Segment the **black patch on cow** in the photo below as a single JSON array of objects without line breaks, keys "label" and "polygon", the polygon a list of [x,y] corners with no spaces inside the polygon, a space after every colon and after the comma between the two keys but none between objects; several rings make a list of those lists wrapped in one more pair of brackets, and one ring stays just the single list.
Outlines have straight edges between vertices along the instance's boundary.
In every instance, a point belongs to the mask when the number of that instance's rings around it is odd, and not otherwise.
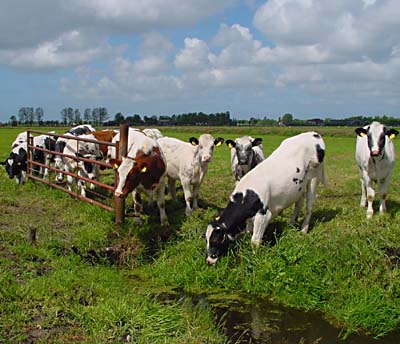
[{"label": "black patch on cow", "polygon": [[74,128],[71,129],[67,132],[75,136],[78,136],[89,133],[92,131],[86,126],[82,126],[84,127]]},{"label": "black patch on cow", "polygon": [[303,180],[295,177],[291,180],[296,184],[300,184],[304,181]]},{"label": "black patch on cow", "polygon": [[88,174],[93,172],[93,164],[85,161],[83,162],[84,164],[84,168],[86,172],[87,174],[88,172]]},{"label": "black patch on cow", "polygon": [[219,221],[220,223],[224,223],[226,227],[226,233],[235,236],[241,232],[245,223],[247,219],[253,217],[256,213],[260,211],[264,211],[264,205],[261,201],[259,196],[252,190],[246,190],[245,195],[243,193],[239,192],[233,195],[233,201],[229,201],[228,206],[224,209]]},{"label": "black patch on cow", "polygon": [[325,154],[325,150],[318,144],[317,143],[316,148],[317,158],[319,163],[322,163],[324,159]]},{"label": "black patch on cow", "polygon": [[300,173],[300,168],[296,167],[296,173]]},{"label": "black patch on cow", "polygon": [[313,134],[313,138],[314,137],[318,139],[322,138],[321,137],[318,133],[314,133],[316,134]]},{"label": "black patch on cow", "polygon": [[55,151],[58,152],[62,153],[66,145],[66,142],[64,141],[60,141],[60,140],[56,142],[55,147]]}]

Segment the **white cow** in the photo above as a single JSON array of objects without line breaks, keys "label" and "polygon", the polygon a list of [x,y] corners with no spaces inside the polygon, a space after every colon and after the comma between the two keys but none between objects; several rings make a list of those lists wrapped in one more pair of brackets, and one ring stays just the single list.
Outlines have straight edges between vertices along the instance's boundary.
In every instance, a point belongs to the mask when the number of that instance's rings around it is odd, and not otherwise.
[{"label": "white cow", "polygon": [[392,174],[393,168],[395,161],[395,153],[393,143],[391,139],[395,138],[399,133],[396,129],[388,129],[380,123],[375,121],[370,124],[363,127],[355,129],[357,135],[356,150],[356,159],[359,170],[362,189],[360,207],[367,207],[367,218],[371,218],[373,214],[373,209],[372,204],[375,196],[375,192],[372,186],[373,181],[377,183],[380,196],[380,213],[386,212],[386,204],[387,190]]},{"label": "white cow", "polygon": [[[97,143],[79,141],[78,144],[75,139],[69,139],[64,148],[63,153],[72,156],[68,157],[63,156],[63,165],[66,172],[74,173],[92,180],[98,180],[99,176],[99,165],[74,159],[75,156],[93,160],[99,160],[102,158],[99,147]],[[81,196],[86,196],[86,182],[82,180],[78,180],[78,187],[81,192]],[[73,177],[67,174],[67,186],[70,192],[72,189]],[[80,135],[79,138],[96,140],[92,134],[87,135]],[[91,189],[95,188],[95,184],[90,184]]]},{"label": "white cow", "polygon": [[262,148],[262,138],[257,138],[255,139],[250,136],[243,136],[235,139],[234,141],[229,139],[225,141],[227,145],[231,150],[231,168],[233,176],[236,182],[240,180],[244,175],[265,159],[265,157]]},{"label": "white cow", "polygon": [[319,181],[325,182],[324,171],[325,143],[319,134],[315,132],[308,132],[284,140],[276,150],[266,159],[249,172],[237,183],[226,208],[208,225],[206,233],[207,249],[206,263],[210,265],[215,263],[219,258],[227,252],[228,246],[246,227],[246,222],[255,222],[251,241],[253,245],[258,246],[261,242],[265,231],[270,221],[282,211],[295,203],[295,210],[291,221],[296,219],[306,198],[307,202],[305,218],[302,225],[302,232],[307,234],[313,203],[316,197],[316,188]]},{"label": "white cow", "polygon": [[[183,188],[186,205],[185,213],[188,217],[194,209],[198,209],[198,201],[199,189],[208,168],[208,164],[212,158],[214,147],[221,145],[224,141],[223,137],[215,139],[209,134],[202,134],[198,139],[191,136],[188,143],[175,138],[164,137],[157,140],[167,161],[167,173],[169,190],[173,199],[176,200],[176,180],[180,180]],[[190,205],[193,200],[193,206]],[[193,192],[190,188],[193,187]]]}]

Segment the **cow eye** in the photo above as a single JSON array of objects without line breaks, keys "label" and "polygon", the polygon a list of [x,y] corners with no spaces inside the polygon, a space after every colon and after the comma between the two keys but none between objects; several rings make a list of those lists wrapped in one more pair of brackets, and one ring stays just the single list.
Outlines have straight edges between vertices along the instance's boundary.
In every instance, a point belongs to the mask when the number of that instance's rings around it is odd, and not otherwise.
[{"label": "cow eye", "polygon": [[217,257],[217,255],[215,254],[211,254],[211,258],[213,259],[216,259]]}]

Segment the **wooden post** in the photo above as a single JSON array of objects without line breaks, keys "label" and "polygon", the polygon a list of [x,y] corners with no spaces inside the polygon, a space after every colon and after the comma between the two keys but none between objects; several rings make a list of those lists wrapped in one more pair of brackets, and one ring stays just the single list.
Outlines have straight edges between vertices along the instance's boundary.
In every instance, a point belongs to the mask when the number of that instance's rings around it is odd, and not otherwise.
[{"label": "wooden post", "polygon": [[[116,156],[119,160],[127,155],[128,138],[129,128],[129,124],[120,124],[120,139],[118,147],[116,147]],[[125,199],[114,196],[115,214],[115,224],[120,225],[124,222],[125,212]],[[116,188],[119,180],[117,171],[115,174],[115,179],[114,184]]]}]

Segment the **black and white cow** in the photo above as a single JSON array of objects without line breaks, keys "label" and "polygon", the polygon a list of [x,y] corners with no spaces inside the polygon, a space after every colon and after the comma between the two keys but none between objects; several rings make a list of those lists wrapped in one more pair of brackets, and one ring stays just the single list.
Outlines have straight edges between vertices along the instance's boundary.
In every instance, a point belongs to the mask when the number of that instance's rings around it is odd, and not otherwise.
[{"label": "black and white cow", "polygon": [[[76,173],[80,176],[93,180],[98,180],[99,176],[99,166],[93,163],[81,161],[77,161],[74,156],[94,160],[101,160],[102,156],[100,153],[99,144],[91,142],[77,141],[74,139],[69,139],[63,151],[63,153],[72,157],[63,156],[63,169],[68,172],[72,173]],[[81,196],[86,197],[86,182],[80,179],[78,183],[78,190],[80,188]],[[73,177],[67,174],[67,186],[70,192],[72,191]],[[86,139],[96,140],[93,134],[81,135],[78,137]],[[94,190],[95,185],[91,183],[90,188]]]},{"label": "black and white cow", "polygon": [[4,165],[7,173],[10,179],[16,178],[16,183],[19,184],[25,183],[27,176],[27,142],[23,142],[13,147],[11,152],[8,158],[4,162],[0,162],[0,165]]},{"label": "black and white cow", "polygon": [[319,181],[325,182],[324,169],[325,143],[319,134],[315,132],[308,132],[284,140],[278,148],[266,159],[249,172],[237,183],[226,208],[211,221],[207,228],[206,235],[206,263],[212,265],[223,255],[227,252],[229,244],[245,229],[246,225],[253,221],[253,232],[251,241],[254,246],[260,245],[266,228],[271,220],[282,211],[295,203],[295,210],[291,221],[296,220],[305,199],[307,200],[306,215],[302,225],[302,232],[307,234],[311,215],[312,206],[316,196],[316,188]]},{"label": "black and white cow", "polygon": [[362,189],[360,207],[367,207],[367,218],[371,218],[373,214],[373,209],[372,204],[375,196],[375,192],[372,186],[373,181],[377,183],[380,196],[380,213],[386,212],[386,200],[388,187],[392,174],[393,168],[395,161],[395,153],[392,139],[396,137],[399,133],[396,129],[388,129],[379,122],[374,121],[370,124],[354,130],[357,135],[356,150],[356,159],[359,170]]},{"label": "black and white cow", "polygon": [[[51,136],[43,134],[33,138],[33,146],[53,151],[55,150],[56,140]],[[44,152],[37,149],[33,149],[32,154],[32,160],[44,164],[49,165],[54,156],[50,153]],[[31,166],[35,171],[40,172],[45,179],[48,175],[48,169],[40,167],[40,169],[35,165]],[[56,132],[49,132],[54,134]]]},{"label": "black and white cow", "polygon": [[256,166],[265,159],[265,157],[262,148],[262,139],[260,138],[255,139],[250,136],[243,136],[232,140],[230,139],[226,140],[226,144],[231,150],[231,168],[233,176],[235,181],[239,181],[244,175]]},{"label": "black and white cow", "polygon": [[[79,125],[72,128],[67,131],[62,135],[74,137],[82,135],[89,134],[97,130],[87,123],[83,125]],[[55,149],[56,152],[62,153],[66,145],[68,140],[67,138],[60,137],[56,140]],[[54,158],[55,162],[55,168],[62,170],[64,169],[64,160],[61,156],[56,154]],[[56,175],[55,180],[61,182],[63,179],[63,174],[59,171]]]}]

